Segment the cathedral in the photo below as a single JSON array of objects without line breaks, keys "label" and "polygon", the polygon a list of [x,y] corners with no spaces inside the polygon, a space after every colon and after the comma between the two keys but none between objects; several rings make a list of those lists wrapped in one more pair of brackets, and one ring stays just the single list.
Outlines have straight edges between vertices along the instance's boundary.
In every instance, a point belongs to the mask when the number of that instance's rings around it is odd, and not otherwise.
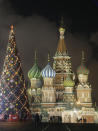
[{"label": "cathedral", "polygon": [[[44,70],[40,70],[39,65],[38,67],[36,52],[35,53],[35,61],[33,67],[29,70],[28,75],[30,81],[30,85],[27,91],[29,102],[31,114],[40,113],[38,114],[42,115],[42,120],[45,121],[49,121],[52,117],[56,118],[57,117],[61,117],[63,123],[84,123],[82,122],[91,123],[97,123],[98,121],[98,114],[94,105],[92,101],[92,95],[91,97],[92,92],[92,88],[88,80],[89,74],[90,72],[88,68],[86,67],[85,62],[85,55],[83,51],[82,50],[81,61],[80,65],[77,69],[76,74],[73,72],[71,64],[71,58],[68,53],[66,46],[64,37],[65,29],[62,25],[59,29],[60,34],[57,49],[55,54],[53,57],[53,68],[52,66],[51,68],[49,54],[47,64],[43,69]],[[76,79],[76,75],[78,79],[77,81]]]}]

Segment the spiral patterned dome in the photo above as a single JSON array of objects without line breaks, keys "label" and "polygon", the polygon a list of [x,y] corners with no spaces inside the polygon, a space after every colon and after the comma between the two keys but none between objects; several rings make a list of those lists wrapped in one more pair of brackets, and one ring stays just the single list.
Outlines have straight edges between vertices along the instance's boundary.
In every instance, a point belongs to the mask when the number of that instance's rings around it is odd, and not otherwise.
[{"label": "spiral patterned dome", "polygon": [[51,77],[49,78],[55,77],[55,71],[53,70],[49,64],[49,62],[44,69],[43,69],[41,73],[42,73],[42,77]]},{"label": "spiral patterned dome", "polygon": [[87,68],[84,64],[82,64],[78,67],[77,72],[77,74],[87,74],[88,75],[89,74],[89,70]]},{"label": "spiral patterned dome", "polygon": [[81,64],[77,69],[77,74],[83,74],[88,75],[89,73],[89,71],[85,65],[85,62],[84,51],[82,51],[82,55]]},{"label": "spiral patterned dome", "polygon": [[71,78],[69,75],[65,78],[67,79],[64,81],[64,87],[74,87],[75,83]]},{"label": "spiral patterned dome", "polygon": [[37,62],[35,62],[32,68],[29,70],[28,75],[29,79],[36,78],[36,79],[40,79],[41,75],[41,72],[37,64]]}]

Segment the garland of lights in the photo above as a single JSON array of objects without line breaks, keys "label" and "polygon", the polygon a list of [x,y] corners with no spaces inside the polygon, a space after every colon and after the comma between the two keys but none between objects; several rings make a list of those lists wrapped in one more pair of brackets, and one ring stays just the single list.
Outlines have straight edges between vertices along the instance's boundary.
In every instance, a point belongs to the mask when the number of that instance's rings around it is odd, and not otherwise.
[{"label": "garland of lights", "polygon": [[15,35],[13,31],[13,26],[11,26],[11,30],[9,35],[9,39],[7,48],[6,55],[4,62],[3,71],[1,77],[1,81],[0,98],[0,114],[17,114],[17,113],[19,114],[20,112],[25,114],[29,113],[28,104],[28,100],[26,94],[25,80],[24,79],[23,72],[22,72],[20,60],[17,54],[16,43],[15,39]]}]

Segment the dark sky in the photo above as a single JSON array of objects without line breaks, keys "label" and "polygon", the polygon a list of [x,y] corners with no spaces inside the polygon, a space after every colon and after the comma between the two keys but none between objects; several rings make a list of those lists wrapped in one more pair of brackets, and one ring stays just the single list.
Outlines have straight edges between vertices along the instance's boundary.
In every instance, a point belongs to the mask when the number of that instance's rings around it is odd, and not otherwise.
[{"label": "dark sky", "polygon": [[33,66],[34,60],[34,51],[37,50],[38,54],[38,62],[40,67],[43,68],[47,63],[47,55],[49,51],[53,62],[52,58],[55,53],[59,36],[59,34],[58,30],[61,16],[65,17],[64,18],[65,26],[66,30],[65,37],[66,45],[68,49],[69,54],[72,58],[72,67],[74,72],[76,72],[76,70],[80,63],[81,55],[81,51],[83,50],[85,51],[86,61],[87,66],[90,70],[90,73],[89,80],[92,85],[93,94],[93,98],[97,100],[98,103],[98,95],[97,97],[98,91],[98,37],[98,0],[63,0],[65,1],[60,0],[54,3],[54,1],[43,0],[37,1],[39,0],[0,0],[0,64],[1,66],[0,71],[2,71],[2,66],[8,41],[9,25],[14,24],[15,31],[16,35],[17,46],[20,53],[23,69],[25,76],[26,80],[27,78],[27,73],[29,69]]}]

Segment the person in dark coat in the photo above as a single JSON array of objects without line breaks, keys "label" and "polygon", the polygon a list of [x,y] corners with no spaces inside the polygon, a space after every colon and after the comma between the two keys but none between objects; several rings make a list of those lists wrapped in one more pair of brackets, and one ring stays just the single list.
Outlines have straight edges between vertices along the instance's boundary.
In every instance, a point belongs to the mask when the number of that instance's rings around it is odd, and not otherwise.
[{"label": "person in dark coat", "polygon": [[54,122],[52,120],[52,116],[50,116],[50,122]]},{"label": "person in dark coat", "polygon": [[35,115],[35,127],[38,127],[39,122],[40,118],[39,120],[39,114],[37,112]]},{"label": "person in dark coat", "polygon": [[42,116],[41,113],[39,117],[41,123],[42,120]]},{"label": "person in dark coat", "polygon": [[5,121],[6,119],[7,121],[8,116],[6,113],[4,116]]}]

